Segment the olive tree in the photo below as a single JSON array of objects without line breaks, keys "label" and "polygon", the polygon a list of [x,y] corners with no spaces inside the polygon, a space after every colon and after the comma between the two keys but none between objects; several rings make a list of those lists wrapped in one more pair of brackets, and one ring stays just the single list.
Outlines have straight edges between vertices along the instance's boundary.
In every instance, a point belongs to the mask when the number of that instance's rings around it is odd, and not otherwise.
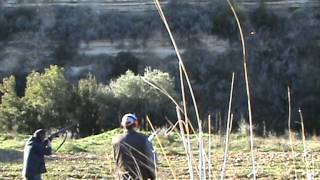
[{"label": "olive tree", "polygon": [[172,77],[167,73],[157,70],[146,69],[143,75],[134,75],[134,72],[128,71],[117,79],[111,82],[109,86],[111,91],[115,95],[113,96],[119,100],[119,109],[117,113],[122,114],[126,112],[134,112],[138,114],[142,118],[147,115],[154,119],[153,123],[156,125],[164,125],[166,122],[166,118],[171,119],[175,111],[175,106],[170,106],[170,102],[168,98],[159,91],[145,82],[143,78],[150,82],[151,82],[166,91],[174,97],[176,96],[174,89],[174,81]]},{"label": "olive tree", "polygon": [[69,120],[68,115],[69,105],[71,98],[71,87],[67,81],[64,76],[64,69],[57,66],[51,66],[45,69],[43,73],[33,72],[28,75],[26,85],[25,95],[24,99],[27,106],[31,109],[36,112],[36,116],[31,118],[36,118],[41,125],[45,127],[59,127],[64,126]]}]

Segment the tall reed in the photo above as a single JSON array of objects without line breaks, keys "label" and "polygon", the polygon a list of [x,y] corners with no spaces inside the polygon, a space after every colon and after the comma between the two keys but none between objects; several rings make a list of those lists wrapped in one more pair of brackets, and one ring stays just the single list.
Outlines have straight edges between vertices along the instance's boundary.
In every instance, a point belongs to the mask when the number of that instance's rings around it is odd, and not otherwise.
[{"label": "tall reed", "polygon": [[[157,137],[159,136],[155,136],[158,143],[160,147],[161,151],[164,156],[167,163],[169,167],[174,179],[177,179],[175,171],[174,171],[170,162],[166,154],[163,146],[159,138]],[[154,134],[156,131],[153,125],[148,116],[146,117],[148,118],[146,118]]]},{"label": "tall reed", "polygon": [[223,180],[225,176],[226,166],[228,155],[229,136],[230,132],[230,128],[231,114],[232,97],[233,95],[234,79],[234,73],[232,73],[232,78],[230,90],[229,106],[228,110],[227,125],[225,140],[225,144],[224,157],[222,168],[221,175],[220,179]]},{"label": "tall reed", "polygon": [[[178,108],[180,112],[184,113],[184,110],[182,109],[177,101],[164,89],[151,82],[147,79],[146,78],[142,78],[144,82],[145,82],[151,86],[152,87],[160,91],[163,95],[167,96],[176,107],[177,108]],[[185,117],[186,118],[185,121],[184,125],[186,126],[186,131],[188,136],[190,132],[190,130],[189,128],[191,128],[192,133],[196,133],[195,129],[189,119]],[[195,135],[197,138],[199,137],[195,134]],[[188,126],[186,125],[187,123],[188,125]]]},{"label": "tall reed", "polygon": [[[187,108],[184,90],[184,78],[186,80],[190,94],[192,99],[198,124],[198,128],[199,134],[198,138],[199,160],[199,178],[201,179],[205,179],[206,175],[205,170],[205,154],[203,142],[203,134],[202,123],[200,120],[197,103],[195,98],[191,84],[188,75],[177,46],[175,40],[171,31],[168,23],[165,17],[160,4],[158,0],[154,0],[155,5],[162,20],[166,28],[174,48],[179,62],[180,79],[181,83],[181,89],[183,97],[184,110],[185,118],[186,122],[188,120],[187,115]],[[188,127],[186,127],[187,132],[188,152],[191,157],[192,155],[191,142],[188,130]],[[193,179],[193,174],[192,161],[188,159],[188,164],[190,176],[190,179]],[[188,125],[188,123],[185,124]]]},{"label": "tall reed", "polygon": [[228,3],[232,11],[237,23],[241,40],[243,56],[243,62],[245,79],[247,96],[248,102],[247,100],[248,106],[249,120],[250,138],[250,146],[252,165],[252,169],[253,179],[255,180],[256,178],[256,165],[254,149],[254,142],[253,131],[252,118],[251,105],[250,90],[248,76],[247,60],[246,53],[246,49],[244,37],[241,24],[237,14],[230,0],[227,0]]},{"label": "tall reed", "polygon": [[212,143],[211,136],[212,138],[211,131],[211,116],[209,113],[208,118],[208,179],[211,180],[212,172],[211,157],[212,152],[211,149]]},{"label": "tall reed", "polygon": [[[198,124],[198,139],[199,161],[199,165],[198,169],[199,173],[199,179],[206,179],[206,169],[205,158],[206,156],[204,148],[202,122],[199,115],[198,108],[193,91],[188,75],[181,57],[179,51],[172,33],[171,32],[169,25],[166,19],[158,0],[154,0],[155,5],[157,9],[161,19],[164,24],[166,28],[174,48],[178,59],[180,76],[181,90],[183,101],[184,106],[183,110],[185,117],[185,121],[188,121],[187,109],[184,86],[184,79],[186,80],[190,94],[192,99]],[[246,60],[246,52],[243,34],[240,22],[236,13],[232,5],[229,0],[227,0],[230,7],[234,15],[237,22],[240,33],[242,45],[243,53],[243,60],[245,75],[246,86],[246,90],[248,98],[249,125],[250,129],[250,141],[252,165],[253,179],[256,179],[255,158],[254,154],[253,141],[253,135],[252,118],[250,97],[250,93],[248,76]],[[187,153],[191,158],[192,154],[191,142],[188,130],[188,124],[190,123],[185,123],[186,127],[186,131],[187,137],[186,136],[187,144]],[[188,163],[190,179],[193,179],[193,169],[191,159],[188,158]],[[229,134],[229,123],[227,129],[227,134]],[[230,112],[228,118],[230,124]]]},{"label": "tall reed", "polygon": [[293,146],[293,135],[291,131],[291,94],[289,85],[287,89],[288,91],[288,128],[289,140],[291,151],[291,157],[293,165],[294,170],[294,174],[296,180],[297,179],[297,175],[295,163],[295,154]]},{"label": "tall reed", "polygon": [[[309,152],[308,151],[306,143],[305,132],[304,121],[302,113],[302,110],[299,108],[300,121],[301,125],[301,133],[303,144],[303,161],[305,165],[306,173],[306,179],[311,180],[313,179],[314,172],[311,172],[310,165],[313,164],[309,162],[308,157]],[[312,157],[311,151],[310,154]]]},{"label": "tall reed", "polygon": [[[192,156],[193,155],[189,154],[188,147],[189,145],[187,141],[190,141],[190,138],[186,139],[185,137],[184,128],[189,125],[183,123],[186,121],[182,121],[181,117],[180,112],[177,107],[176,109],[177,115],[179,127],[180,128],[180,132],[181,136],[185,151],[186,151],[187,161],[188,159],[188,165],[189,173],[193,173],[192,167]],[[191,170],[192,172],[190,172]]]}]

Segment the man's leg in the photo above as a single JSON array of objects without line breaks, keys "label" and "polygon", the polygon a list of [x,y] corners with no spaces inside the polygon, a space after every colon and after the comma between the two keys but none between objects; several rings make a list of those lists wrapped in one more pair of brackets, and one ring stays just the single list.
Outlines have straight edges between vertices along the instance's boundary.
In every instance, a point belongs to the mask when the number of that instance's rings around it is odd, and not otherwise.
[{"label": "man's leg", "polygon": [[37,175],[30,176],[23,178],[26,180],[42,180],[41,174],[37,174]]},{"label": "man's leg", "polygon": [[41,174],[37,174],[39,175],[36,175],[34,180],[42,180],[42,178]]}]

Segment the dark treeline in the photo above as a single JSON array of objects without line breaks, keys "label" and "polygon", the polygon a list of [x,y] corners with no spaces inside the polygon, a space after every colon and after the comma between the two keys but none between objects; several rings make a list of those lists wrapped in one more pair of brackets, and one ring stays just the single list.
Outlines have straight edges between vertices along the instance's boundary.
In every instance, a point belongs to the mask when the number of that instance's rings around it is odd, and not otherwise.
[{"label": "dark treeline", "polygon": [[[12,74],[16,76],[16,86],[18,97],[23,98],[27,96],[28,78],[32,70],[42,70],[52,64],[63,66],[71,89],[78,89],[73,85],[82,79],[86,79],[88,73],[92,73],[92,78],[99,83],[108,84],[130,69],[137,74],[143,74],[146,66],[150,65],[168,73],[175,77],[175,90],[179,93],[179,74],[175,56],[170,56],[163,59],[158,59],[151,57],[154,61],[137,58],[134,53],[126,52],[121,52],[115,57],[104,55],[90,57],[79,53],[79,43],[100,40],[118,41],[124,39],[130,39],[141,40],[145,43],[156,34],[160,34],[169,42],[168,37],[156,11],[145,13],[135,13],[110,12],[98,10],[93,7],[50,7],[29,8],[25,7],[15,8],[0,8],[0,41],[2,48],[20,38],[43,43],[45,47],[38,47],[37,58],[42,61],[36,61],[33,56],[24,55],[19,62],[10,71],[0,70],[1,77],[7,77]],[[260,133],[264,130],[281,134],[287,129],[288,108],[287,99],[287,86],[291,87],[292,94],[293,126],[296,130],[300,129],[298,110],[300,106],[304,116],[306,129],[310,133],[320,133],[320,75],[320,38],[319,34],[320,22],[320,15],[319,10],[305,7],[288,9],[273,9],[262,4],[248,10],[240,6],[236,6],[243,28],[246,39],[250,82],[251,86],[255,130]],[[247,118],[247,104],[243,74],[242,55],[237,26],[231,11],[225,2],[216,2],[203,6],[195,6],[177,1],[173,1],[164,8],[166,15],[180,47],[185,48],[182,56],[185,61],[199,104],[200,111],[203,119],[209,114],[225,119],[226,115],[231,77],[232,72],[236,73],[236,78],[233,107],[233,111],[235,115],[235,126],[239,125],[241,117]],[[212,50],[203,43],[203,37],[216,37],[227,44],[222,51],[218,53]],[[91,103],[97,119],[116,119],[125,108],[131,108],[123,106],[114,116],[104,115],[97,113],[101,108]],[[74,76],[70,72],[71,66],[90,66],[88,70]],[[0,50],[0,62],[7,62],[10,57],[4,52]],[[109,125],[101,126],[99,130],[115,126],[115,122],[102,121]],[[163,111],[161,119],[165,119],[166,113],[172,119],[172,106],[169,112]],[[105,98],[105,102],[98,102],[104,104],[109,104]],[[83,115],[71,118],[87,117]],[[142,102],[141,108],[147,106]],[[90,109],[84,107],[83,112]],[[79,98],[80,94],[72,96]]]}]

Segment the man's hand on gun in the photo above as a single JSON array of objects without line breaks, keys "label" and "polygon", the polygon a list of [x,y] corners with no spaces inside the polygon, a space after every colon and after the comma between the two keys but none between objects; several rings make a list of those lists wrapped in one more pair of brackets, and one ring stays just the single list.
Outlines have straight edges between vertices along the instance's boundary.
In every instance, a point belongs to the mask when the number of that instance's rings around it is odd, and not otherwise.
[{"label": "man's hand on gun", "polygon": [[51,147],[51,142],[50,138],[47,138],[44,143],[46,144],[44,145]]}]

